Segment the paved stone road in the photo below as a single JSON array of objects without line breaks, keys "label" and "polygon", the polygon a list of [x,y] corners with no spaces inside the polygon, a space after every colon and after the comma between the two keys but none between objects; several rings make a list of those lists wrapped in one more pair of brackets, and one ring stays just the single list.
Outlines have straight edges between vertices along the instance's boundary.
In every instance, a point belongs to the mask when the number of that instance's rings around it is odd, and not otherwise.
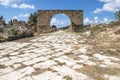
[{"label": "paved stone road", "polygon": [[82,36],[78,35],[79,34],[68,33],[61,31],[59,31],[54,33],[43,35],[45,36],[37,37],[27,42],[20,42],[16,41],[10,42],[0,43],[0,80],[120,80],[120,59],[117,57],[103,55],[103,52],[93,53],[92,54],[89,50],[94,46],[86,44],[86,39],[83,39]]}]

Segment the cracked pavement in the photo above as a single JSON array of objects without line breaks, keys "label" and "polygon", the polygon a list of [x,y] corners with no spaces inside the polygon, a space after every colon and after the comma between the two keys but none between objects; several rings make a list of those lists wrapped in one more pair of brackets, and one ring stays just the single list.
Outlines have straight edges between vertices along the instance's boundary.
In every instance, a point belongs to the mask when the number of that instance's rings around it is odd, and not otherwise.
[{"label": "cracked pavement", "polygon": [[110,56],[106,55],[101,52],[94,53],[90,50],[92,50],[94,46],[86,43],[87,39],[83,38],[80,34],[70,33],[69,33],[62,31],[52,33],[43,35],[44,36],[38,36],[33,39],[26,41],[22,42],[20,41],[16,41],[0,43],[0,80],[120,80],[120,58],[116,56]]}]

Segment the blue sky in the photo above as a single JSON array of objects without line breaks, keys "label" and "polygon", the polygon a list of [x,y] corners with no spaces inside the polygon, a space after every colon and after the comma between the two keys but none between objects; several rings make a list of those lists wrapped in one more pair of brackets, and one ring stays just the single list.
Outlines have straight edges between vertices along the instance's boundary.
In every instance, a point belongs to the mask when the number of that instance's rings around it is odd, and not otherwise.
[{"label": "blue sky", "polygon": [[[113,20],[115,20],[114,13],[118,10],[120,9],[120,0],[0,0],[0,15],[3,15],[6,21],[9,21],[10,19],[17,18],[19,20],[23,20],[27,21],[30,13],[33,13],[37,11],[37,10],[41,10],[56,9],[64,9],[62,10],[70,9],[75,10],[73,9],[78,10],[84,10],[84,24],[95,23],[105,23],[109,22]],[[55,16],[53,20],[55,21],[55,17],[57,21],[58,20],[62,21],[59,17]]]}]

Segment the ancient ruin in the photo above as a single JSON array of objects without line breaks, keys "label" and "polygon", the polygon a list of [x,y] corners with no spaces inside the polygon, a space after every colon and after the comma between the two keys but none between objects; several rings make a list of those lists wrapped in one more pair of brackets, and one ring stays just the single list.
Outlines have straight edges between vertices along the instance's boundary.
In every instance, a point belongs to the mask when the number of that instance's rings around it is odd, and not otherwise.
[{"label": "ancient ruin", "polygon": [[13,25],[11,25],[15,27],[20,26],[25,27],[26,25],[25,21],[18,21],[17,19],[13,19]]},{"label": "ancient ruin", "polygon": [[50,21],[53,16],[59,13],[62,13],[67,15],[71,20],[71,24],[70,31],[79,32],[82,30],[83,26],[83,10],[38,10],[37,15],[37,29],[38,33],[45,32],[50,32]]}]

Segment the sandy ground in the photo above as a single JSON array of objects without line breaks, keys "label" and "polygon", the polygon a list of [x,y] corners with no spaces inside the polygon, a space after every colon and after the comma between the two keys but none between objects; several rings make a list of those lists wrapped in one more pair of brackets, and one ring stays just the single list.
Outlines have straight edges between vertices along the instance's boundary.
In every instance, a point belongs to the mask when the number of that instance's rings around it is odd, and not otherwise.
[{"label": "sandy ground", "polygon": [[114,56],[106,55],[102,50],[98,51],[94,51],[95,45],[89,44],[86,42],[90,42],[87,39],[82,37],[82,35],[73,33],[69,33],[61,31],[57,32],[43,35],[44,36],[39,36],[29,39],[31,40],[27,39],[24,41],[20,40],[16,41],[0,43],[0,80],[120,80],[120,57],[118,56]]}]

